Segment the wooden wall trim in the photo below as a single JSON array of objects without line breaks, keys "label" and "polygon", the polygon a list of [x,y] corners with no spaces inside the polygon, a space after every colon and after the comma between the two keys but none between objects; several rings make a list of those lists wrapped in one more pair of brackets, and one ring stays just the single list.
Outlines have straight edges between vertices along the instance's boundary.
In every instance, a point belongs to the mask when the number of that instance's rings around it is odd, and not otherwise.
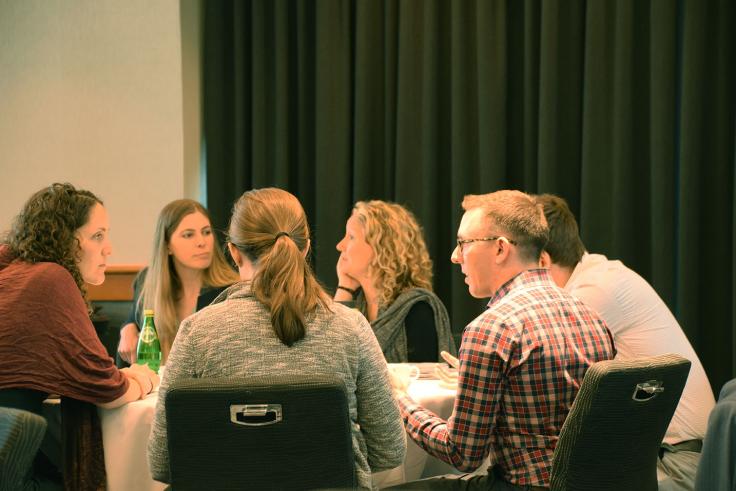
[{"label": "wooden wall trim", "polygon": [[129,301],[133,299],[133,281],[140,270],[144,268],[144,264],[118,264],[116,265],[108,265],[106,272],[106,278],[104,284],[96,286],[87,285],[87,295],[90,301]]}]

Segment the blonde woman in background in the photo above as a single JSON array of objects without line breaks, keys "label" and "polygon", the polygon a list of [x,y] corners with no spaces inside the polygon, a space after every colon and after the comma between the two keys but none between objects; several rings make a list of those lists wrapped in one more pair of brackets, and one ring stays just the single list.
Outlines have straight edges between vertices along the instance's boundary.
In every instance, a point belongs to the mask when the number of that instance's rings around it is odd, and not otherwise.
[{"label": "blonde woman in background", "polygon": [[334,374],[342,378],[345,384],[351,420],[357,485],[362,488],[372,488],[371,473],[396,467],[403,461],[406,447],[405,437],[388,378],[388,371],[379,346],[365,318],[353,309],[333,302],[317,281],[306,259],[310,246],[310,234],[304,210],[295,196],[281,189],[267,188],[245,192],[235,204],[229,228],[229,250],[238,268],[241,281],[220,294],[211,306],[184,320],[173,345],[158,399],[148,450],[150,472],[157,481],[170,481],[166,421],[166,392],[179,380],[193,378],[282,375],[296,377],[307,374]]},{"label": "blonde woman in background", "polygon": [[208,212],[199,202],[188,199],[180,199],[167,204],[159,214],[155,232],[153,252],[149,267],[141,271],[135,283],[134,303],[128,318],[122,327],[118,352],[123,362],[132,363],[136,362],[136,350],[143,309],[153,309],[155,313],[155,322],[162,348],[162,364],[166,360],[181,321],[196,311],[208,305],[221,291],[238,280],[237,274],[227,263],[215,237]]},{"label": "blonde woman in background", "polygon": [[338,284],[334,299],[343,302],[354,302],[370,322],[388,363],[441,361],[440,351],[457,354],[450,327],[448,314],[440,299],[432,291],[432,266],[420,226],[411,212],[398,204],[377,200],[357,202],[347,223],[345,237],[336,245],[340,255],[337,265]]}]

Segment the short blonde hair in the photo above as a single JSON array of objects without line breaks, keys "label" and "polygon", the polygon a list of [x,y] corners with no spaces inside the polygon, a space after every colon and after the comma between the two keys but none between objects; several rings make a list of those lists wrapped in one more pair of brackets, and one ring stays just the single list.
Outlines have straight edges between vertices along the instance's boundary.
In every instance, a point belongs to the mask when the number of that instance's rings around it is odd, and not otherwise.
[{"label": "short blonde hair", "polygon": [[432,262],[429,256],[421,228],[411,212],[399,204],[377,200],[356,202],[353,212],[363,226],[365,233],[365,240],[371,247],[374,253],[369,269],[381,289],[379,305],[389,306],[402,292],[412,288],[432,289]]},{"label": "short blonde hair", "polygon": [[508,234],[507,238],[514,241],[517,245],[521,258],[527,261],[538,261],[549,237],[549,230],[542,206],[531,196],[518,190],[502,190],[481,195],[466,195],[462,203],[463,210],[467,211],[477,208],[481,208],[485,216],[490,219],[489,227],[498,227],[501,233]]}]

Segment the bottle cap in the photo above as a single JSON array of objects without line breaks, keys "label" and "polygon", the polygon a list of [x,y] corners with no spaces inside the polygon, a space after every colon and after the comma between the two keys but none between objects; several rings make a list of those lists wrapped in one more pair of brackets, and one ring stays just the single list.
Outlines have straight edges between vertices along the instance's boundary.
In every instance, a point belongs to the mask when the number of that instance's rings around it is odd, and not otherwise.
[{"label": "bottle cap", "polygon": [[154,316],[154,311],[151,309],[145,309],[144,312],[144,316]]}]

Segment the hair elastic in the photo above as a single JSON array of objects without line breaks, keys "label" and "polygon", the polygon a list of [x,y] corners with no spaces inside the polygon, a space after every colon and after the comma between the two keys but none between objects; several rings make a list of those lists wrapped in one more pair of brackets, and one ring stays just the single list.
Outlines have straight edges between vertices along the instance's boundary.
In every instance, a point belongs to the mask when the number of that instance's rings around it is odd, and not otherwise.
[{"label": "hair elastic", "polygon": [[290,238],[290,234],[286,232],[282,231],[276,234],[274,240],[278,240],[278,238],[282,236],[286,236]]}]

